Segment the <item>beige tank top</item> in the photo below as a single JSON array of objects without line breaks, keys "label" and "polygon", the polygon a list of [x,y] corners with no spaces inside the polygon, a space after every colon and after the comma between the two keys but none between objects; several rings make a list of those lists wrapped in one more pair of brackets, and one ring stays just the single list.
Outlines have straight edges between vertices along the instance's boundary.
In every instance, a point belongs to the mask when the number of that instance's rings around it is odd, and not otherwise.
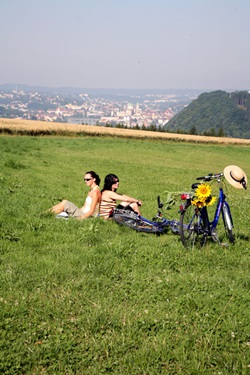
[{"label": "beige tank top", "polygon": [[[85,206],[83,210],[84,213],[87,213],[90,209],[92,202],[92,197],[88,195],[86,198],[85,202]],[[94,217],[98,216],[99,212],[99,202],[96,206],[95,211],[93,215]],[[93,190],[97,188],[99,189],[99,186],[96,186]]]}]

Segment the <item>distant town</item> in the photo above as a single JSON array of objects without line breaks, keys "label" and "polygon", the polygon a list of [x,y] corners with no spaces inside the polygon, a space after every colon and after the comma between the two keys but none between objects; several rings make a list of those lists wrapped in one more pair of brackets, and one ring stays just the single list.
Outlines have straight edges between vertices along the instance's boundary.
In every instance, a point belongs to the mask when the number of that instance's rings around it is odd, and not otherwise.
[{"label": "distant town", "polygon": [[102,90],[74,90],[64,90],[50,91],[26,88],[25,89],[16,87],[5,89],[0,88],[0,118],[15,118],[53,122],[59,122],[75,124],[111,126],[115,126],[119,125],[130,128],[147,128],[153,125],[159,129],[165,127],[170,119],[200,95],[202,91],[188,90],[158,90],[151,90],[139,92],[139,90],[123,90]]}]

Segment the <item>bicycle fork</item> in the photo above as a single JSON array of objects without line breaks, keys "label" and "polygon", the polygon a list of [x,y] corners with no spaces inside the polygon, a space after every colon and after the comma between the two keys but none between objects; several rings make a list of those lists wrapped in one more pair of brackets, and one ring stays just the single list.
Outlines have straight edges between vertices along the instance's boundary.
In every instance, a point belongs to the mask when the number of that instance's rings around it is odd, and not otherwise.
[{"label": "bicycle fork", "polygon": [[225,229],[232,230],[233,226],[234,228],[232,217],[229,206],[227,203],[228,202],[223,202],[222,211],[223,218]]}]

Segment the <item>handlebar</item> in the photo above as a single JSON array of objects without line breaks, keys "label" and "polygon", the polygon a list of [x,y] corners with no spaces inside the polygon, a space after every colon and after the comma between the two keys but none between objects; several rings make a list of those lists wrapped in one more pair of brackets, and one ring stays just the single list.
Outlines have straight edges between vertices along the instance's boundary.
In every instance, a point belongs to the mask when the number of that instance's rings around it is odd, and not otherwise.
[{"label": "handlebar", "polygon": [[224,176],[222,172],[221,173],[213,174],[211,173],[206,176],[201,177],[197,177],[196,180],[201,180],[210,181],[214,179],[220,180],[219,179]]},{"label": "handlebar", "polygon": [[158,204],[158,208],[161,209],[163,207],[163,203],[161,203],[160,198],[160,196],[158,196],[157,199]]},{"label": "handlebar", "polygon": [[[219,183],[221,179],[221,177],[224,177],[224,173],[220,172],[221,173],[213,174],[211,173],[206,176],[201,177],[197,177],[196,180],[201,180],[206,181],[217,180]],[[247,189],[247,187],[246,182],[244,177],[242,181],[240,181],[242,185],[245,190]],[[198,186],[195,186],[201,183],[197,183],[192,185],[192,189],[196,188]]]}]

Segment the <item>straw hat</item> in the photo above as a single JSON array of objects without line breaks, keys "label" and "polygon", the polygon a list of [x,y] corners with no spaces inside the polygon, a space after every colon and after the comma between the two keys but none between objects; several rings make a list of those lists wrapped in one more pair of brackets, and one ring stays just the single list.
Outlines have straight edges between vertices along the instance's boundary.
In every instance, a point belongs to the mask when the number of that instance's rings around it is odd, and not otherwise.
[{"label": "straw hat", "polygon": [[226,179],[231,185],[239,189],[244,187],[246,190],[247,181],[247,177],[243,170],[239,167],[234,165],[226,166],[223,172]]}]

